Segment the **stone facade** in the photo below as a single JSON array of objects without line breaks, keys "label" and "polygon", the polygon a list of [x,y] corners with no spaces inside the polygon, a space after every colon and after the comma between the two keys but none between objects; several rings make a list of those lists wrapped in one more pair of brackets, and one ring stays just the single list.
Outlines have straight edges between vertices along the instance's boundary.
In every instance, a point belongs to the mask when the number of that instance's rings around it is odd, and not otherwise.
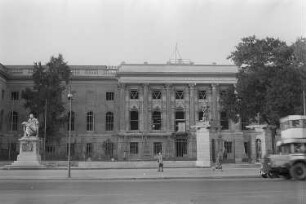
[{"label": "stone facade", "polygon": [[[70,66],[73,72],[71,85],[73,94],[72,109],[74,113],[74,128],[71,133],[71,142],[73,146],[73,153],[76,159],[86,159],[101,160],[111,157],[120,160],[148,160],[153,159],[158,151],[162,151],[165,159],[180,160],[195,160],[197,153],[196,132],[193,127],[202,117],[203,110],[209,110],[208,115],[211,125],[209,132],[211,140],[211,159],[214,160],[218,150],[226,151],[224,155],[225,161],[232,162],[249,161],[252,157],[251,139],[255,133],[246,133],[241,130],[240,124],[236,124],[224,117],[220,103],[220,94],[228,87],[236,83],[235,75],[237,71],[237,67],[229,65],[162,64],[161,64],[122,64],[118,67],[96,66]],[[4,114],[0,115],[1,135],[1,151],[11,149],[21,136],[22,132],[20,122],[26,119],[27,111],[23,109],[23,102],[21,98],[21,92],[24,88],[34,86],[31,77],[31,66],[0,66],[0,89],[3,94],[0,98],[0,111]],[[60,131],[63,136],[60,144],[47,144],[46,151],[56,154],[60,160],[66,153],[66,144],[68,133],[67,124],[64,124]],[[17,121],[18,125],[17,129],[12,128],[12,124],[7,117],[12,110],[18,113]],[[12,101],[12,92],[19,92],[19,99]],[[63,98],[67,108],[69,102],[66,98],[67,92]]]}]

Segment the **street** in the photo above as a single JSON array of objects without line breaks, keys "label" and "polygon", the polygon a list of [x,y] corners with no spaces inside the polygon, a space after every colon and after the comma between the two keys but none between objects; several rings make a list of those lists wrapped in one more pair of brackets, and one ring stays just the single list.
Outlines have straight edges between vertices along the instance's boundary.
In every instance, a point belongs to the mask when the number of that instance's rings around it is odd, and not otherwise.
[{"label": "street", "polygon": [[173,203],[186,204],[206,203],[211,204],[247,204],[270,203],[285,204],[289,203],[294,204],[304,204],[306,201],[306,182],[278,179],[266,179],[256,178],[250,179],[246,178],[242,179],[228,179],[169,179],[137,180],[112,180],[108,181],[102,180],[6,180],[0,180],[0,203],[5,204],[92,204],[90,203],[99,204],[104,203],[108,204],[117,203],[145,203],[147,204],[156,203],[175,204]]}]

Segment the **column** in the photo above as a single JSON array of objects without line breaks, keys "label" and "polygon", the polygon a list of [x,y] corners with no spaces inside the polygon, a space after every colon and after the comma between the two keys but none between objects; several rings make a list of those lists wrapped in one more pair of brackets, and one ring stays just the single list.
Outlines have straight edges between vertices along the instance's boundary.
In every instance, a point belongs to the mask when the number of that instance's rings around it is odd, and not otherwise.
[{"label": "column", "polygon": [[167,132],[171,132],[172,131],[171,126],[171,119],[172,115],[171,104],[171,84],[167,84],[166,87],[166,117],[167,115],[166,119],[167,123],[166,124],[166,128]]},{"label": "column", "polygon": [[211,105],[212,117],[213,121],[213,125],[216,127],[220,125],[219,116],[218,103],[219,99],[218,92],[218,84],[212,84],[212,95],[211,100],[212,98]]},{"label": "column", "polygon": [[128,131],[130,127],[129,128],[130,124],[129,126],[130,121],[129,118],[130,115],[129,110],[130,112],[129,102],[130,98],[129,100],[129,90],[127,86],[125,86],[124,99],[125,97],[124,104],[125,108],[124,112],[125,112],[123,119],[124,117],[124,123],[125,123],[124,125],[125,131]]},{"label": "column", "polygon": [[120,122],[119,120],[120,126],[120,132],[124,132],[126,127],[125,126],[126,121],[125,120],[125,111],[126,113],[125,106],[126,102],[125,93],[125,89],[126,85],[125,84],[121,84],[119,85],[120,93],[120,97],[119,95],[120,100],[120,104],[119,107],[120,111],[119,115],[120,119],[119,118]]},{"label": "column", "polygon": [[148,132],[150,125],[148,115],[149,115],[148,112],[148,105],[149,107],[148,101],[149,91],[148,86],[149,86],[148,84],[144,84],[143,87],[143,118],[142,122],[143,124],[143,128],[144,132]]},{"label": "column", "polygon": [[195,125],[195,97],[196,99],[195,92],[195,88],[194,84],[189,84],[189,91],[190,95],[189,93],[190,96],[189,103],[190,101],[189,105],[190,103],[189,107],[190,121],[189,120],[190,126]]}]

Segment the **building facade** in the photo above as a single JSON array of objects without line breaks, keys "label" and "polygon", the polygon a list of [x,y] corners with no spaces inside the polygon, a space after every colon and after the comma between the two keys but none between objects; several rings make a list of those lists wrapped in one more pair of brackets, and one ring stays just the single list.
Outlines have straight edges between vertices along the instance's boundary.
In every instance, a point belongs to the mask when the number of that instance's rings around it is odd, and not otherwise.
[{"label": "building facade", "polygon": [[[226,110],[221,107],[220,96],[229,86],[233,86],[236,82],[237,67],[230,65],[195,65],[190,63],[186,64],[146,64],[122,64],[118,67],[98,66],[70,66],[73,74],[71,84],[73,96],[71,118],[71,152],[74,160],[107,160],[111,159],[120,160],[152,160],[158,152],[162,152],[165,158],[169,160],[195,160],[197,149],[195,131],[194,127],[197,121],[202,120],[204,116],[209,118],[211,126],[210,130],[211,140],[210,149],[213,162],[218,151],[224,152],[224,161],[235,162],[256,160],[258,154],[262,155],[261,148],[263,144],[257,145],[256,135],[265,134],[259,131],[242,131],[240,123],[235,123],[227,118]],[[2,158],[14,159],[18,153],[18,140],[22,135],[21,122],[27,119],[28,111],[23,108],[24,102],[21,98],[21,92],[27,87],[33,87],[31,76],[33,70],[32,66],[8,66],[0,65],[1,102],[0,107],[0,140]],[[67,153],[68,124],[63,124],[60,131],[62,139],[58,142],[43,141],[45,159],[65,160]],[[63,98],[68,111],[67,89]]]}]

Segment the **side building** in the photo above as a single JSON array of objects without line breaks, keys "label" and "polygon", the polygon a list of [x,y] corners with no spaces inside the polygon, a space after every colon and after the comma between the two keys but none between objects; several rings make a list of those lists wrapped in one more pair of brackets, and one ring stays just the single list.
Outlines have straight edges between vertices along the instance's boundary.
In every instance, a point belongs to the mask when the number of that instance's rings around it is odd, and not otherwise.
[{"label": "side building", "polygon": [[[235,123],[228,119],[226,112],[220,105],[220,96],[229,86],[233,86],[236,82],[236,74],[238,70],[237,66],[227,65],[161,64],[146,64],[122,64],[118,67],[108,66],[88,66],[84,65],[70,66],[73,74],[71,82],[73,97],[72,103],[71,146],[71,152],[74,160],[89,160],[100,161],[113,159],[118,160],[152,160],[158,152],[162,152],[167,160],[196,160],[197,150],[195,130],[193,127],[207,112],[211,125],[210,131],[211,139],[210,149],[213,162],[219,150],[224,152],[224,161],[229,162],[254,161],[262,157],[262,149],[269,149],[262,135],[267,133],[262,130],[242,130],[240,123]],[[33,85],[31,77],[33,70],[33,66],[0,66],[1,94],[0,117],[0,141],[1,159],[8,159],[12,160],[18,155],[18,140],[22,135],[21,122],[27,119],[28,111],[23,108],[24,101],[20,98],[22,90]],[[53,142],[43,140],[44,136],[41,133],[43,158],[47,160],[65,160],[67,153],[68,123],[64,123],[60,129],[61,141]],[[68,112],[69,105],[67,89],[62,97]]]}]

